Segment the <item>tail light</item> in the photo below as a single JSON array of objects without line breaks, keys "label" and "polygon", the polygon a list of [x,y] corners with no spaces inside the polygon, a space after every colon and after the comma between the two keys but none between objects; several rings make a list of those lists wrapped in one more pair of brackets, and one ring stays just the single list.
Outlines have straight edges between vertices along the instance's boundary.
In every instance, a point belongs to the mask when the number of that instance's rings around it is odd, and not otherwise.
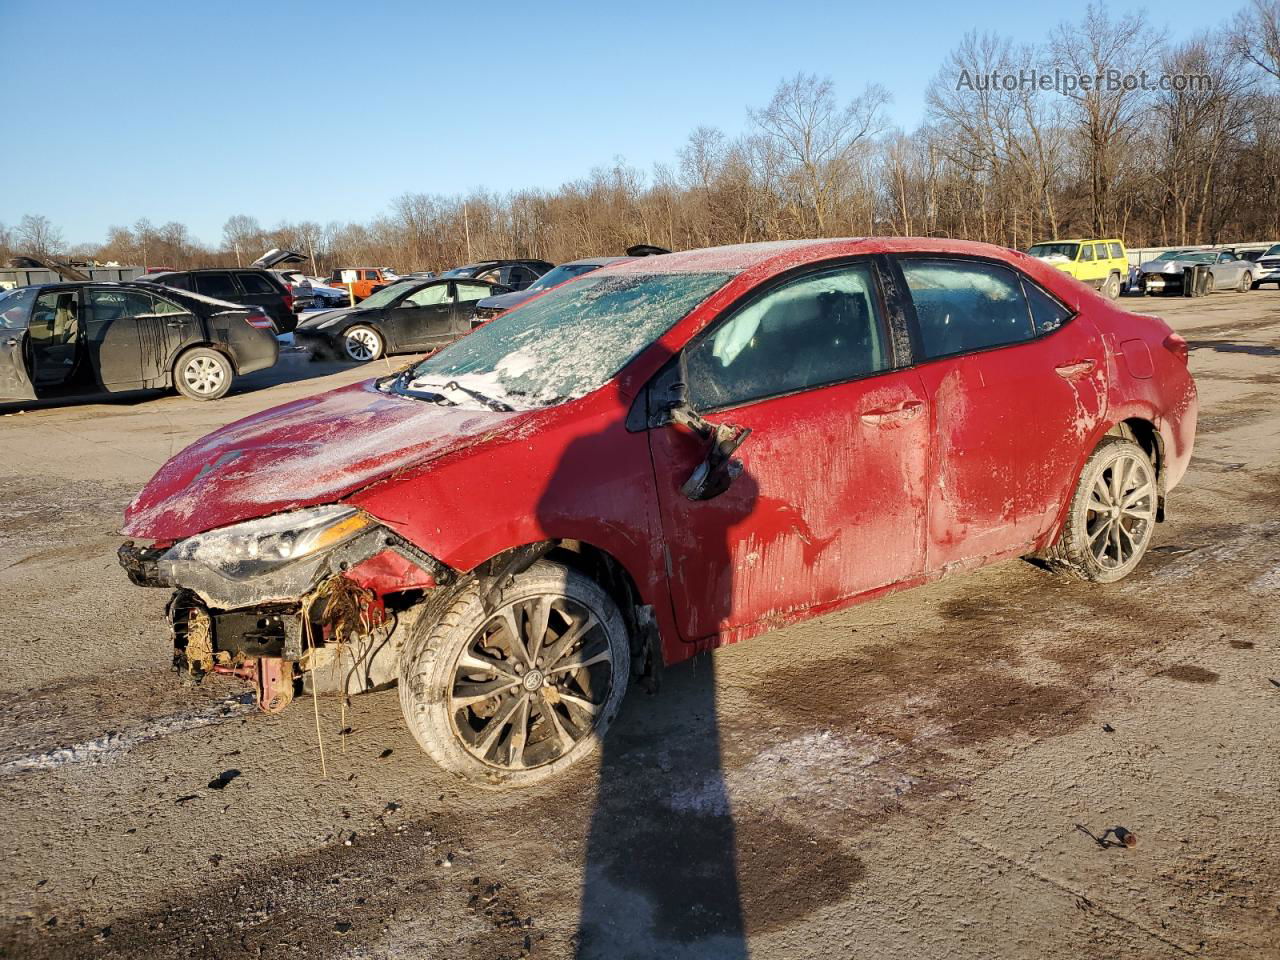
[{"label": "tail light", "polygon": [[294,308],[294,297],[291,291],[287,291],[284,293],[285,307],[286,311],[292,312]]},{"label": "tail light", "polygon": [[1189,346],[1187,341],[1183,337],[1176,333],[1171,333],[1163,340],[1163,346],[1177,357],[1185,364],[1189,362]]},{"label": "tail light", "polygon": [[274,322],[269,316],[262,312],[258,311],[247,314],[245,318],[248,325],[256,329],[274,329]]}]

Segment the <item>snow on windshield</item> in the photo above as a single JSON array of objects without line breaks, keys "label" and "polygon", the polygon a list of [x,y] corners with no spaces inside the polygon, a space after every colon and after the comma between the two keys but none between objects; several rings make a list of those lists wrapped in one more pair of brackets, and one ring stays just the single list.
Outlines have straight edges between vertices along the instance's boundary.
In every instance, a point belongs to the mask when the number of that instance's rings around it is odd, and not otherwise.
[{"label": "snow on windshield", "polygon": [[440,392],[453,383],[519,409],[550,405],[586,395],[606,382],[640,352],[732,277],[732,273],[701,273],[586,276],[558,288],[498,318],[417,365],[405,392]]}]

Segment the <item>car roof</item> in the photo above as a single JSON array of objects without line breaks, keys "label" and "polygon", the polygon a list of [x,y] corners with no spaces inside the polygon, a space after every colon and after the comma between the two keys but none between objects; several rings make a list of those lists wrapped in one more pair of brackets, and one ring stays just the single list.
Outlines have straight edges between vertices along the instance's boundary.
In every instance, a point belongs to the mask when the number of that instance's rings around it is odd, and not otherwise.
[{"label": "car roof", "polygon": [[855,237],[830,239],[806,239],[760,242],[675,252],[656,257],[646,257],[612,265],[607,268],[613,274],[655,274],[701,272],[741,273],[756,269],[785,268],[831,258],[879,253],[979,256],[1011,262],[1035,261],[1026,254],[1003,247],[979,242],[923,237]]},{"label": "car roof", "polygon": [[583,265],[604,266],[632,260],[640,258],[625,256],[615,256],[607,257],[595,257],[583,258],[559,264],[559,266],[570,266]]}]

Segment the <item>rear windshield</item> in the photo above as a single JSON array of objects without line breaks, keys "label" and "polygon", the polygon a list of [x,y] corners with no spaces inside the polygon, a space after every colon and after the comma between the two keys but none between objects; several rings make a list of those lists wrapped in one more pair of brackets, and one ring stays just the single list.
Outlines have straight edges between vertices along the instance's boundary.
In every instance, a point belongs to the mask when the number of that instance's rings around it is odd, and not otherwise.
[{"label": "rear windshield", "polygon": [[519,409],[548,406],[585,395],[601,386],[644,349],[731,278],[729,272],[587,276],[557,288],[479,328],[414,368],[405,386],[392,388],[404,393],[431,392],[453,382]]},{"label": "rear windshield", "polygon": [[1034,244],[1029,250],[1030,256],[1041,257],[1062,257],[1068,260],[1075,260],[1080,244],[1063,242]]}]

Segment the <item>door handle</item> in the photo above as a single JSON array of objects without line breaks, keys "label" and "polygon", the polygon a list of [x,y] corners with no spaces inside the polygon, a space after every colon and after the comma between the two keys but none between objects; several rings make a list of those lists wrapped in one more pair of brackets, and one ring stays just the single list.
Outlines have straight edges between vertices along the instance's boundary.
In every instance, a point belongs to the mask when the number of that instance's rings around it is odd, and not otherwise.
[{"label": "door handle", "polygon": [[898,408],[891,410],[876,410],[864,412],[861,416],[861,421],[869,425],[881,426],[907,422],[917,417],[924,408],[924,404],[919,401],[909,401]]},{"label": "door handle", "polygon": [[5,341],[5,346],[17,346],[20,342],[18,338],[14,337],[8,337]]},{"label": "door handle", "polygon": [[1096,365],[1096,360],[1089,358],[1080,361],[1055,367],[1055,372],[1065,379],[1076,379],[1092,372]]},{"label": "door handle", "polygon": [[166,321],[166,326],[173,328],[179,328],[183,326],[183,321],[174,320]]}]

